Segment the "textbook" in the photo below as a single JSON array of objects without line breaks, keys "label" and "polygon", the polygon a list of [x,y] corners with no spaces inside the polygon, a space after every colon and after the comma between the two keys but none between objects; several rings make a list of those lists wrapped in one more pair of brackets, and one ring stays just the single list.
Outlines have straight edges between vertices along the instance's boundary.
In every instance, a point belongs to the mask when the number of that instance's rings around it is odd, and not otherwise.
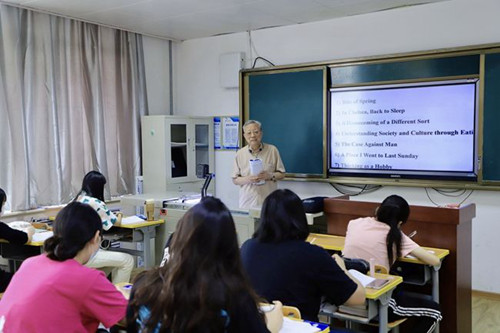
[{"label": "textbook", "polygon": [[366,305],[352,306],[341,305],[338,307],[338,311],[344,313],[353,315],[361,317],[368,317],[368,309]]},{"label": "textbook", "polygon": [[376,289],[379,289],[386,285],[389,281],[388,279],[384,279],[376,278],[369,276],[359,272],[359,271],[352,269],[348,270],[348,272],[361,283],[364,287]]}]

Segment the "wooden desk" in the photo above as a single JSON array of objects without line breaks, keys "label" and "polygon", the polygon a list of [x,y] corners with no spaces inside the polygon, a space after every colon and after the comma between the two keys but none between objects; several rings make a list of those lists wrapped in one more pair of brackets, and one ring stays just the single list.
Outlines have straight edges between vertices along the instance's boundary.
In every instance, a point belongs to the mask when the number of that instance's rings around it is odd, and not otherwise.
[{"label": "wooden desk", "polygon": [[[342,252],[344,246],[345,240],[344,236],[311,233],[307,239],[308,242],[322,247],[327,250]],[[416,258],[412,257],[399,257],[398,261],[416,264],[425,265],[426,270],[430,271],[432,288],[432,299],[439,303],[439,271],[441,267],[441,264],[434,266],[427,265]],[[445,257],[449,255],[450,251],[446,249],[427,247],[421,247],[435,254],[440,259],[441,263]]]},{"label": "wooden desk", "polygon": [[343,250],[345,241],[345,237],[343,236],[332,235],[324,234],[310,233],[306,241],[312,244],[317,245],[327,250],[339,252]]},{"label": "wooden desk", "polygon": [[128,301],[130,297],[130,293],[133,285],[131,283],[125,282],[122,282],[114,284],[115,286],[122,294]]},{"label": "wooden desk", "polygon": [[[417,243],[424,244],[433,247],[449,249],[449,254],[443,263],[440,272],[441,277],[439,285],[441,295],[440,300],[443,317],[441,324],[441,330],[445,333],[468,333],[472,331],[471,310],[471,242],[472,220],[475,216],[475,204],[471,204],[458,208],[451,208],[416,206],[410,205],[410,216],[408,222],[403,225],[402,230],[407,233],[417,230],[417,234],[414,238]],[[349,221],[360,217],[372,216],[380,203],[355,201],[343,198],[329,198],[324,200],[324,208],[327,219],[327,228],[329,234],[345,236]]]},{"label": "wooden desk", "polygon": [[156,233],[156,228],[165,222],[162,220],[157,220],[155,221],[146,221],[138,223],[121,225],[119,226],[114,226],[108,231],[112,233],[113,229],[118,228],[132,231],[132,242],[138,242],[142,243],[142,250],[136,250],[121,248],[110,248],[107,250],[112,251],[125,252],[133,255],[137,255],[142,256],[144,260],[144,264],[145,268],[149,268],[153,266],[155,262],[155,258],[154,247],[151,247],[151,240],[155,239]]},{"label": "wooden desk", "polygon": [[[6,241],[7,240],[0,239],[0,255],[4,258],[8,260],[9,264],[9,271],[13,273],[17,271],[21,263],[26,259],[32,256],[35,256],[43,253],[43,248],[44,240],[38,241],[32,241],[28,243],[20,245],[12,244]],[[44,229],[35,229],[39,232],[49,232]]]},{"label": "wooden desk", "polygon": [[387,333],[388,329],[388,305],[392,295],[392,293],[397,286],[403,282],[403,279],[399,276],[375,273],[375,278],[388,279],[390,282],[380,289],[365,288],[366,292],[367,306],[367,312],[366,316],[360,316],[352,314],[349,314],[338,311],[338,310],[332,313],[323,312],[319,314],[325,314],[341,320],[353,321],[366,324],[378,316],[379,320],[379,333]]}]

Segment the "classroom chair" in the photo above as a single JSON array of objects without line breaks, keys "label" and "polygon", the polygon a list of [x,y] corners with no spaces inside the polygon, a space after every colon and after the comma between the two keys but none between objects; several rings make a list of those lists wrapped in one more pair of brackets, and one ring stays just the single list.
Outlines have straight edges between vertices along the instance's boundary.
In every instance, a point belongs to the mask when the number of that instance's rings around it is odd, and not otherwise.
[{"label": "classroom chair", "polygon": [[378,273],[384,274],[388,274],[388,270],[385,266],[377,264],[375,264],[375,272]]},{"label": "classroom chair", "polygon": [[291,306],[286,306],[284,304],[282,308],[283,316],[297,319],[301,319],[301,314],[299,309],[295,307]]}]

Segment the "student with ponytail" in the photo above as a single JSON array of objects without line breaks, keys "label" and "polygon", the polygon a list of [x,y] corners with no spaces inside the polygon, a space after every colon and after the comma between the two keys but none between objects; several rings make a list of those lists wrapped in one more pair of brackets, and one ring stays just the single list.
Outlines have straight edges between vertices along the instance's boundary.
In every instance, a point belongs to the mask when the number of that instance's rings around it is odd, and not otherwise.
[{"label": "student with ponytail", "polygon": [[[119,226],[121,222],[121,212],[116,215],[107,207],[104,201],[104,187],[107,181],[104,175],[97,171],[90,171],[84,176],[81,189],[74,201],[80,202],[90,205],[99,215],[101,219],[103,229],[107,231],[113,226]],[[103,270],[106,272],[110,269],[112,282],[115,284],[123,282],[129,282],[134,265],[134,259],[130,254],[122,252],[110,251],[101,248],[89,261],[86,266]]]},{"label": "student with ponytail", "polygon": [[102,229],[101,218],[91,206],[77,202],[72,202],[59,212],[54,223],[54,236],[46,240],[44,244],[45,253],[25,260],[6,290],[0,303],[0,332],[96,332],[100,322],[107,327],[114,325],[125,316],[127,301],[119,291],[109,282],[104,274],[100,271],[84,266],[99,248]]},{"label": "student with ponytail", "polygon": [[[353,220],[348,224],[343,255],[349,258],[360,258],[368,261],[373,260],[377,264],[386,267],[389,271],[398,257],[403,257],[410,254],[427,264],[432,265],[439,265],[439,258],[423,249],[399,229],[408,219],[410,212],[410,207],[405,199],[396,195],[391,195],[383,201],[376,211],[376,217],[366,217]],[[438,304],[431,300],[419,298],[408,294],[398,288],[393,293],[393,297],[389,303],[389,321],[410,317],[418,317],[415,324],[412,328],[412,332],[432,332],[437,322],[442,319]]]}]

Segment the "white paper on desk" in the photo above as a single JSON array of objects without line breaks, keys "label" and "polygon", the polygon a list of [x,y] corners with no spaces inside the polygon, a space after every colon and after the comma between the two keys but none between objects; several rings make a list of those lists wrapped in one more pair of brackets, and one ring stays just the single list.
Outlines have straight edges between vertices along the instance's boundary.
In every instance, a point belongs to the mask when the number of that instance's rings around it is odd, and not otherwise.
[{"label": "white paper on desk", "polygon": [[[250,174],[255,176],[259,174],[259,173],[263,171],[263,165],[262,160],[258,159],[250,159]],[[261,185],[265,184],[265,180],[261,180],[261,181],[253,184],[255,185]]]},{"label": "white paper on desk", "polygon": [[284,317],[283,320],[283,325],[279,332],[282,333],[312,333],[319,332],[322,330],[306,322],[299,321],[290,319],[291,318]]},{"label": "white paper on desk", "polygon": [[144,223],[145,221],[145,220],[135,215],[131,216],[122,218],[121,223],[123,225],[136,224],[140,223]]},{"label": "white paper on desk", "polygon": [[349,269],[348,272],[355,278],[365,287],[370,283],[376,279],[362,273],[358,271],[353,269]]},{"label": "white paper on desk", "polygon": [[49,238],[53,236],[53,231],[45,231],[41,232],[36,232],[32,237],[32,242],[42,242]]}]

